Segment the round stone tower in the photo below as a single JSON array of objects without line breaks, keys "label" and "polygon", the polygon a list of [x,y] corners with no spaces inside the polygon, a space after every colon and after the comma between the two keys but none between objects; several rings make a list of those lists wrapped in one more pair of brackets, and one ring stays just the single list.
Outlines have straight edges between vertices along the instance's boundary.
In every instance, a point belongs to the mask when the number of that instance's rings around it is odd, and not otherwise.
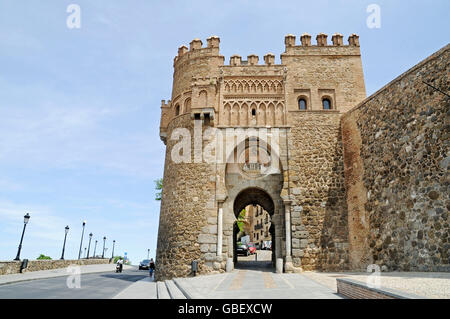
[{"label": "round stone tower", "polygon": [[[207,261],[211,266],[216,261],[215,245],[217,234],[216,226],[208,227],[208,217],[215,217],[215,165],[205,163],[202,159],[202,133],[214,120],[214,108],[219,68],[224,62],[224,57],[219,54],[219,38],[214,36],[207,39],[207,47],[202,47],[202,40],[194,39],[190,44],[190,50],[185,46],[180,47],[174,61],[174,72],[172,98],[168,103],[162,101],[162,108],[160,137],[166,145],[165,164],[156,260],[156,280],[165,279],[177,276],[188,276],[191,272],[192,261],[199,260],[199,271],[201,272]],[[200,246],[198,238],[203,236],[200,242],[210,242],[210,244]]]}]

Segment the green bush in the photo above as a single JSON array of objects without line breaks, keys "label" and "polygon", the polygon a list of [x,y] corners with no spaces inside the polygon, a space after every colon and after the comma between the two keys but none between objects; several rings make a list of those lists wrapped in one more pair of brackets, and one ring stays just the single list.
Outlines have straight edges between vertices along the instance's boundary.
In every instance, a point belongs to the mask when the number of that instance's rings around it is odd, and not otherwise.
[{"label": "green bush", "polygon": [[39,254],[41,255],[36,259],[39,260],[52,260],[52,258],[43,254]]}]

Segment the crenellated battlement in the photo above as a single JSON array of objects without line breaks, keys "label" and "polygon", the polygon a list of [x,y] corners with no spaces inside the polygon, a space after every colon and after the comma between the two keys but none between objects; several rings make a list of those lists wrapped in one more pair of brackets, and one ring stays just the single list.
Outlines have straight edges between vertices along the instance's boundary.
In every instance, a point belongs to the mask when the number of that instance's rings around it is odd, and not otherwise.
[{"label": "crenellated battlement", "polygon": [[321,32],[314,36],[307,33],[302,33],[297,44],[295,35],[289,34],[284,37],[285,51],[280,55],[281,63],[276,63],[275,54],[269,52],[261,57],[255,54],[249,54],[245,57],[235,54],[229,58],[229,63],[224,63],[225,58],[220,53],[220,38],[212,35],[206,39],[206,46],[201,39],[195,38],[187,45],[180,46],[174,61],[174,71],[171,101],[161,103],[161,135],[163,139],[171,121],[187,114],[202,119],[204,114],[208,114],[208,125],[222,127],[258,126],[256,127],[296,125],[292,120],[292,114],[300,113],[319,112],[323,114],[343,113],[365,97],[365,91],[358,34],[351,34],[345,44],[343,34],[334,33],[329,40],[329,35]]},{"label": "crenellated battlement", "polygon": [[[331,44],[329,45],[327,41],[328,35],[324,33],[319,33],[316,37],[316,45],[314,46],[320,47],[327,46],[345,46],[343,42],[343,35],[339,33],[333,34]],[[300,46],[305,47],[310,47],[315,45],[311,45],[311,35],[307,33],[303,33],[300,37]],[[286,48],[296,47],[296,39],[295,35],[289,34],[285,36],[285,44]],[[359,47],[359,36],[355,34],[351,34],[348,38],[348,46],[354,46]]]},{"label": "crenellated battlement", "polygon": [[[258,66],[259,64],[259,56],[255,55],[256,54],[251,54],[247,56],[247,60],[242,60],[242,56],[236,54],[231,56],[229,62],[229,66]],[[270,66],[275,64],[275,56],[273,53],[269,53],[265,55],[264,56],[264,65]]]},{"label": "crenellated battlement", "polygon": [[178,53],[176,57],[175,55],[174,62],[174,66],[186,60],[210,56],[219,56],[220,42],[220,38],[217,36],[211,36],[207,38],[207,46],[203,48],[203,43],[200,39],[196,38],[192,40],[189,44],[189,48],[185,45],[183,45],[178,48]]},{"label": "crenellated battlement", "polygon": [[[354,54],[359,55],[359,36],[355,34],[351,34],[348,38],[348,44],[344,44],[344,36],[339,33],[332,34],[331,43],[328,42],[328,35],[324,33],[317,34],[316,39],[316,44],[312,44],[311,40],[312,36],[307,33],[303,33],[300,37],[300,44],[297,45],[295,35],[289,34],[285,36],[285,52],[281,55],[287,55],[291,54],[298,55],[308,55],[325,54],[329,55],[338,54]],[[217,36],[211,36],[206,40],[208,44],[204,48],[202,40],[197,38],[192,40],[189,44],[189,48],[185,45],[179,46],[177,55],[174,59],[174,67],[188,60],[193,59],[209,57],[220,57],[225,58],[219,54],[220,44],[220,38]],[[229,66],[254,66],[259,65],[259,57],[254,54],[247,55],[247,60],[243,60],[240,55],[235,54],[230,57]],[[275,65],[275,54],[269,53],[264,56],[264,65]]]}]

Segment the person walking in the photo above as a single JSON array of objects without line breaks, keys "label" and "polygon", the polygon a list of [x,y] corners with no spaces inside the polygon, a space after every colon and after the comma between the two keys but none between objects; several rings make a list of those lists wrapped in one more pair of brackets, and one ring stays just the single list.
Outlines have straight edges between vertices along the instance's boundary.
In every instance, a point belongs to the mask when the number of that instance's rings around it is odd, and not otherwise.
[{"label": "person walking", "polygon": [[153,277],[153,275],[155,268],[155,264],[153,260],[153,258],[151,258],[149,264],[149,276],[152,277]]}]

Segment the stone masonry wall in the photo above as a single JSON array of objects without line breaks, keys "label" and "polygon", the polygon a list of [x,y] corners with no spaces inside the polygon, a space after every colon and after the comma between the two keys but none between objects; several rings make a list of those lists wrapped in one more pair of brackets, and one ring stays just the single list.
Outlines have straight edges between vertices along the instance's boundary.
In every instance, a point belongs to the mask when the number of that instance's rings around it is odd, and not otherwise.
[{"label": "stone masonry wall", "polygon": [[348,246],[347,209],[345,199],[345,195],[341,135],[340,130],[340,114],[336,112],[328,112],[299,111],[290,113],[291,129],[289,135],[289,179],[291,196],[294,200],[291,212],[292,234],[292,251],[293,263],[295,267],[300,267],[304,270],[321,270],[336,271],[348,269]]},{"label": "stone masonry wall", "polygon": [[[361,267],[370,262],[380,265],[383,270],[396,271],[450,271],[449,256],[449,220],[450,198],[448,169],[450,161],[450,127],[449,123],[450,107],[449,91],[450,59],[449,55],[450,45],[447,46],[403,74],[357,106],[343,117],[342,125],[347,183],[349,210],[349,221],[356,217],[358,225],[351,228],[350,238],[351,246],[361,250],[357,255],[363,259],[355,261]],[[360,239],[361,232],[368,236],[366,244],[351,243]],[[437,91],[423,82],[428,83],[446,94]]]},{"label": "stone masonry wall", "polygon": [[[27,272],[65,268],[71,265],[81,265],[104,264],[108,264],[110,259],[81,259],[79,260],[29,260],[27,268],[23,270],[23,273]],[[12,274],[19,273],[20,269],[21,261],[6,261],[4,262],[0,261],[0,275]]]},{"label": "stone masonry wall", "polygon": [[[217,231],[217,215],[215,205],[215,165],[204,163],[175,163],[171,157],[172,148],[179,141],[170,139],[173,129],[183,127],[190,131],[192,138],[191,151],[193,147],[193,121],[190,114],[175,117],[169,125],[166,152],[165,167],[163,180],[164,182],[162,196],[159,225],[155,275],[157,280],[179,277],[185,277],[191,275],[191,263],[194,259],[199,261],[199,273],[205,273],[213,270],[216,253]],[[192,160],[194,155],[192,151]]]}]

